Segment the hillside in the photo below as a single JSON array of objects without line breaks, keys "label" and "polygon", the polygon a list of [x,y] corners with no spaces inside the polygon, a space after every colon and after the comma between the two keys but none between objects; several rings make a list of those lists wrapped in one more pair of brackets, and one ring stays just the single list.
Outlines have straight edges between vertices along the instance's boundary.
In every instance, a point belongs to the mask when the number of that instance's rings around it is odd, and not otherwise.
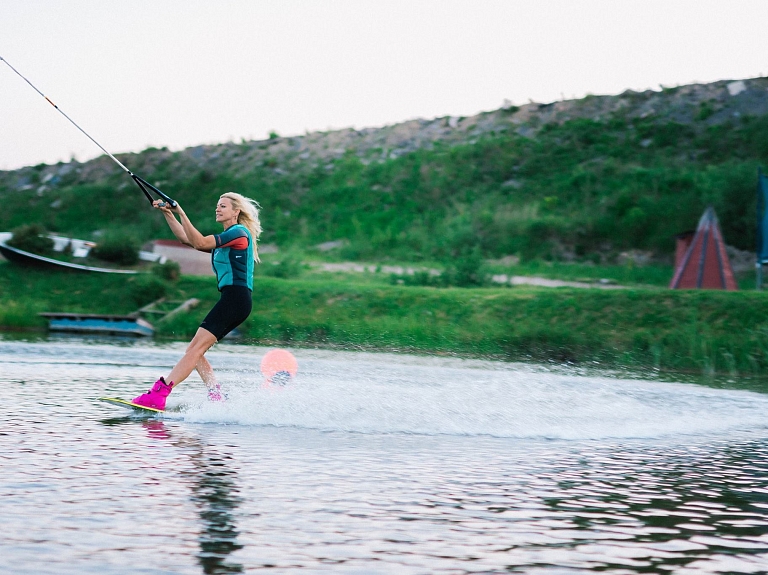
[{"label": "hillside", "polygon": [[[590,96],[579,100],[512,106],[466,118],[451,117],[410,121],[388,127],[337,131],[190,148],[176,153],[161,148],[118,156],[128,167],[179,200],[205,233],[217,230],[212,214],[215,199],[224,191],[236,190],[259,200],[263,207],[264,241],[283,248],[305,248],[326,241],[345,239],[340,258],[371,258],[444,259],[474,252],[490,258],[516,254],[525,258],[611,260],[621,251],[632,248],[652,251],[661,258],[672,254],[674,233],[694,227],[706,204],[715,205],[727,243],[748,250],[754,245],[754,186],[757,166],[768,164],[768,77],[607,96]],[[0,173],[0,231],[34,220],[55,231],[85,236],[110,227],[144,239],[169,236],[161,217],[151,213],[145,199],[123,172],[106,157],[87,162],[41,165]]]}]

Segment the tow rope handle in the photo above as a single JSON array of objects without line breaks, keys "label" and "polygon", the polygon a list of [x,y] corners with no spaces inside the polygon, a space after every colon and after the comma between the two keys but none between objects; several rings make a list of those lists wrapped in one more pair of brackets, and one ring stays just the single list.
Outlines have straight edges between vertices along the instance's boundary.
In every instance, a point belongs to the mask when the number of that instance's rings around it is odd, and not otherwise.
[{"label": "tow rope handle", "polygon": [[131,178],[133,179],[145,195],[150,203],[153,205],[155,200],[148,190],[148,188],[155,192],[159,197],[171,207],[175,208],[178,203],[168,196],[159,189],[142,178],[132,173],[130,173]]}]

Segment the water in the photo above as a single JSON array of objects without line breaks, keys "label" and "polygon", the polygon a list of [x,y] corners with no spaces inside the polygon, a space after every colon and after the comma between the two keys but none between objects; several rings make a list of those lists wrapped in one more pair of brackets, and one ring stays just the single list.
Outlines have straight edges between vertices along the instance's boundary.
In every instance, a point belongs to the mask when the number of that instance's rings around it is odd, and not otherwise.
[{"label": "water", "polygon": [[223,345],[210,355],[231,396],[224,405],[208,404],[196,376],[170,396],[180,411],[160,418],[139,418],[93,399],[105,394],[129,397],[142,391],[180,356],[183,344],[91,343],[79,340],[13,341],[0,339],[0,376],[6,408],[0,428],[0,572],[17,574],[244,573],[266,568],[279,573],[612,573],[768,573],[768,396],[754,392],[479,361],[297,350],[301,373],[295,385],[282,391],[262,389],[258,366],[265,349]]}]

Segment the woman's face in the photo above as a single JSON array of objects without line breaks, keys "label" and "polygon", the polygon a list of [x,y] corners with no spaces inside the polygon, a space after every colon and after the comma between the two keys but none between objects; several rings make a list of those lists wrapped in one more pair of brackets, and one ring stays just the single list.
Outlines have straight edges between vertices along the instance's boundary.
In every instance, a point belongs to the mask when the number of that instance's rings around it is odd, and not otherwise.
[{"label": "woman's face", "polygon": [[229,198],[220,198],[216,207],[216,221],[222,223],[230,221],[236,221],[240,211],[233,209],[232,202]]}]

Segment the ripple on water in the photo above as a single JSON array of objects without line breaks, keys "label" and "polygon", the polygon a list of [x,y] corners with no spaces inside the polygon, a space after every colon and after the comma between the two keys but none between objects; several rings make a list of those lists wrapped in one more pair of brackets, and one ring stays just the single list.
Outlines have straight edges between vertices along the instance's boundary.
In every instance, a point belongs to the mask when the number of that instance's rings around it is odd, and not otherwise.
[{"label": "ripple on water", "polygon": [[232,398],[226,405],[206,405],[198,382],[174,393],[174,401],[188,407],[164,419],[135,419],[92,400],[106,391],[122,396],[140,391],[180,354],[180,347],[0,342],[0,379],[14,408],[0,427],[0,573],[239,573],[271,566],[284,571],[383,573],[483,572],[560,573],[595,571],[618,573],[763,573],[768,571],[768,443],[765,395],[662,382],[591,376],[488,362],[298,351],[303,373],[295,386],[280,393],[262,389],[257,375],[261,349],[225,348],[212,354]]}]

